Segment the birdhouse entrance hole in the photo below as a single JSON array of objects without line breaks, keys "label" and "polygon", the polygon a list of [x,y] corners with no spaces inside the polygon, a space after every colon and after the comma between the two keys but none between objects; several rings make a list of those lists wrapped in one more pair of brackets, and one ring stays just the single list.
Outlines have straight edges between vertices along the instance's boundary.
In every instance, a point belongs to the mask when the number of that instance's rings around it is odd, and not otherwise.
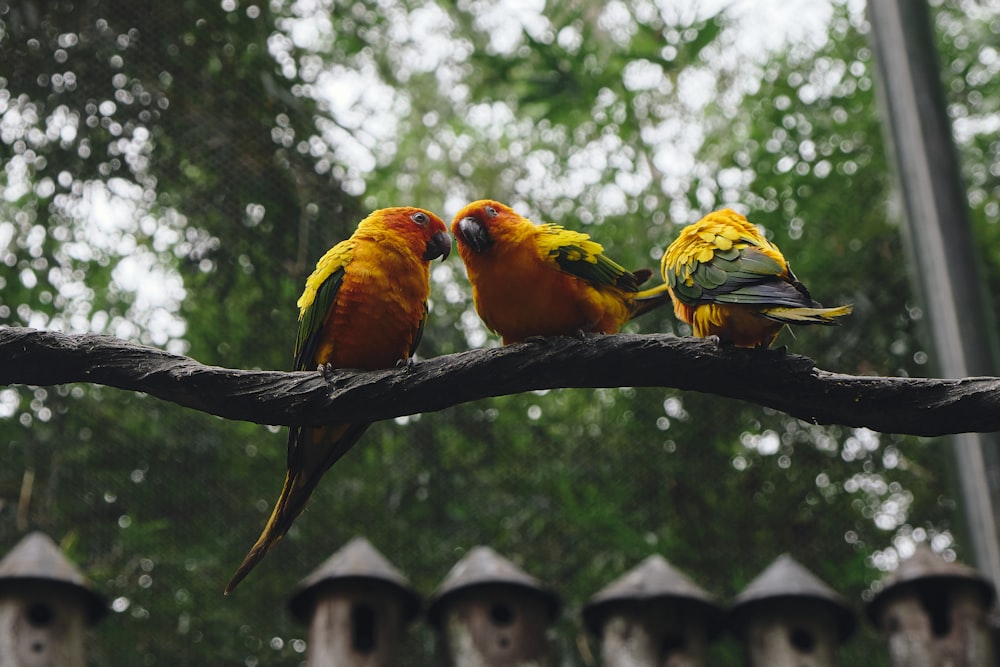
[{"label": "birdhouse entrance hole", "polygon": [[791,629],[790,636],[790,644],[801,653],[811,653],[815,650],[817,643],[817,639],[813,633],[805,629],[799,628]]},{"label": "birdhouse entrance hole", "polygon": [[686,644],[684,636],[679,634],[667,634],[662,638],[661,647],[663,658],[668,658],[677,653],[683,652]]},{"label": "birdhouse entrance hole", "polygon": [[366,604],[355,604],[351,611],[351,623],[353,635],[353,649],[359,653],[371,653],[375,650],[377,642],[376,614],[374,609]]},{"label": "birdhouse entrance hole", "polygon": [[514,619],[514,613],[510,606],[504,603],[494,603],[490,608],[490,618],[497,626],[504,627],[513,623]]},{"label": "birdhouse entrance hole", "polygon": [[926,586],[919,594],[919,600],[922,607],[927,614],[931,624],[931,628],[935,637],[947,636],[951,630],[951,599],[948,591],[941,587],[935,586]]},{"label": "birdhouse entrance hole", "polygon": [[48,603],[31,603],[26,610],[26,616],[31,626],[35,628],[46,628],[53,624],[55,616],[55,611]]}]

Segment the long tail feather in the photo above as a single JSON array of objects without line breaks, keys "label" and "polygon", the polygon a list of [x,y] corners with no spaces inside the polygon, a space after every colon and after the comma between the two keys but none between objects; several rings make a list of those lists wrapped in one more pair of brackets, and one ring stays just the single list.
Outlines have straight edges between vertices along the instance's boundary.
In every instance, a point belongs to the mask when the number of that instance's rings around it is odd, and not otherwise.
[{"label": "long tail feather", "polygon": [[658,307],[671,302],[671,298],[667,283],[663,283],[654,287],[644,290],[638,292],[633,296],[634,306],[633,318],[646,313]]},{"label": "long tail feather", "polygon": [[772,320],[788,324],[804,324],[839,325],[837,318],[850,314],[853,309],[853,305],[843,305],[845,306],[827,308],[787,307],[768,308],[761,311],[761,315]]},{"label": "long tail feather", "polygon": [[266,555],[270,550],[288,531],[305,506],[326,471],[354,445],[367,428],[369,424],[347,424],[313,429],[299,429],[290,434],[291,441],[289,465],[280,495],[262,532],[224,590],[225,595],[229,595],[235,588]]},{"label": "long tail feather", "polygon": [[225,588],[224,594],[229,595],[235,588],[266,555],[274,544],[283,537],[305,505],[314,488],[304,488],[301,477],[295,476],[289,471],[286,476],[281,493],[263,530]]}]

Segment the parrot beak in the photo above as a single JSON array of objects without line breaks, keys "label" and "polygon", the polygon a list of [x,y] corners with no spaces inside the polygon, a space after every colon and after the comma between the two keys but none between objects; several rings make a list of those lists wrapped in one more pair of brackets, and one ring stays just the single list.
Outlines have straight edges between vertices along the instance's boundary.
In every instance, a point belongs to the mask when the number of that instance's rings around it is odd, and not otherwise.
[{"label": "parrot beak", "polygon": [[439,257],[443,260],[449,256],[452,244],[450,235],[447,232],[439,231],[428,240],[423,257],[424,261],[430,261]]},{"label": "parrot beak", "polygon": [[489,235],[487,228],[475,217],[469,216],[460,220],[456,229],[456,236],[478,254],[490,248],[493,242]]}]

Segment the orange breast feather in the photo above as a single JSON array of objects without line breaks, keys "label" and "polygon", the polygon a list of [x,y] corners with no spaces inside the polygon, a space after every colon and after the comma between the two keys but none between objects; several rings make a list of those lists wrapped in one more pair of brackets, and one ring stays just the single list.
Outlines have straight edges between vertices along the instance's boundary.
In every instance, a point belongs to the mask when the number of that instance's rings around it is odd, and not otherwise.
[{"label": "orange breast feather", "polygon": [[589,331],[597,329],[602,317],[601,295],[585,282],[560,270],[550,258],[542,256],[534,237],[535,228],[521,228],[517,233],[502,239],[503,252],[484,254],[467,266],[474,289],[474,298],[480,316],[491,330],[503,332],[504,343],[521,341],[530,336],[558,335],[578,330]]},{"label": "orange breast feather", "polygon": [[358,243],[351,263],[346,267],[343,282],[338,291],[332,315],[325,324],[321,342],[317,349],[317,363],[331,363],[338,368],[374,369],[392,367],[397,361],[410,357],[424,312],[424,305],[429,295],[428,270],[425,265],[406,255],[389,252],[373,243]]}]

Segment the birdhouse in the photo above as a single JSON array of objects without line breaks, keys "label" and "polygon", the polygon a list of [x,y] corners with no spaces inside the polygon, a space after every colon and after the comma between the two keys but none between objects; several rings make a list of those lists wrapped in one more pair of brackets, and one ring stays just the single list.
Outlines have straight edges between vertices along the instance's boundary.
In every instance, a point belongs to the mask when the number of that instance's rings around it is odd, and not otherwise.
[{"label": "birdhouse", "polygon": [[786,553],[779,557],[744,589],[735,599],[730,611],[730,627],[743,643],[749,665],[756,667],[823,667],[834,665],[837,647],[851,635],[856,625],[855,615],[844,599]]},{"label": "birdhouse", "polygon": [[289,600],[289,609],[294,618],[309,626],[306,663],[308,667],[349,666],[379,667],[393,665],[405,628],[417,615],[422,601],[404,576],[397,570],[363,537],[356,537],[334,554],[301,582]]},{"label": "birdhouse", "polygon": [[428,612],[430,622],[444,639],[451,665],[455,667],[528,666],[536,667],[550,664],[546,632],[557,616],[560,606],[558,597],[534,578],[489,548],[481,546],[474,548],[452,568],[433,597]]},{"label": "birdhouse", "polygon": [[595,594],[583,609],[584,624],[589,632],[602,638],[602,664],[607,667],[697,667],[706,664],[707,643],[721,630],[723,613],[712,597],[659,555],[651,555],[636,567]]},{"label": "birdhouse", "polygon": [[84,628],[102,618],[107,612],[106,600],[94,591],[90,583],[64,556],[53,540],[43,533],[36,532],[26,536],[0,562],[0,664],[4,667],[81,667],[85,664],[84,645]]},{"label": "birdhouse", "polygon": [[891,667],[927,667],[952,664],[956,667],[983,667],[995,665],[994,647],[990,636],[989,613],[995,599],[995,588],[990,582],[968,566],[955,562],[947,562],[925,545],[919,545],[915,553],[882,581],[880,590],[868,605],[866,611],[873,624],[887,640]]}]

